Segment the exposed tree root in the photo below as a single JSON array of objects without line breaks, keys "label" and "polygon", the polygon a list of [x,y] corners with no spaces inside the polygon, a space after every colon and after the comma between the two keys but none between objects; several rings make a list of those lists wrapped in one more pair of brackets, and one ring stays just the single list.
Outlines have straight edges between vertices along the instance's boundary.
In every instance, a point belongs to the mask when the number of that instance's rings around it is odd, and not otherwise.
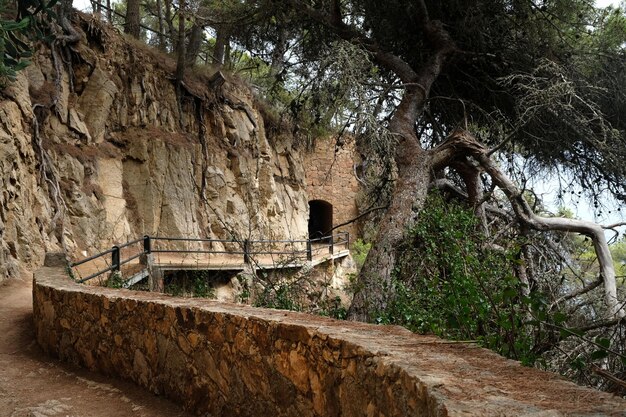
[{"label": "exposed tree root", "polygon": [[[49,237],[56,232],[56,236],[64,252],[68,254],[67,246],[65,240],[65,216],[67,207],[62,195],[60,184],[51,159],[47,152],[43,147],[40,132],[39,122],[37,117],[33,117],[33,125],[32,142],[39,161],[39,173],[41,182],[47,184],[47,189],[54,207],[54,214],[51,220],[50,227],[47,233]],[[40,104],[36,104],[32,106],[33,112],[39,107],[44,107]]]}]

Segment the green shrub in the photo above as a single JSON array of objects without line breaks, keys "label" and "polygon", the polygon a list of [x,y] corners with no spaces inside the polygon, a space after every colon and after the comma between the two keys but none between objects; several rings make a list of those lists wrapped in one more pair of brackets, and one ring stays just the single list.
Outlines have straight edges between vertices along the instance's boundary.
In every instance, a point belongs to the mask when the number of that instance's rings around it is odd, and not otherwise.
[{"label": "green shrub", "polygon": [[262,307],[271,308],[294,311],[302,311],[302,305],[299,300],[301,296],[301,289],[287,282],[280,282],[276,284],[266,286],[262,292],[258,296],[255,300],[254,305],[256,307]]},{"label": "green shrub", "polygon": [[215,290],[210,283],[211,278],[210,271],[197,270],[199,271],[190,270],[188,271],[180,271],[172,276],[169,280],[166,281],[165,289],[165,293],[175,296],[181,296],[203,298],[215,298]]},{"label": "green shrub", "polygon": [[110,288],[114,288],[118,289],[123,287],[124,281],[122,275],[120,271],[115,271],[110,274],[110,275],[106,283],[106,286]]},{"label": "green shrub", "polygon": [[458,204],[446,202],[437,193],[429,197],[417,225],[410,232],[406,244],[400,250],[400,266],[395,272],[391,288],[387,289],[390,299],[386,308],[378,314],[378,323],[400,324],[418,333],[430,333],[447,338],[461,340],[473,340],[504,355],[521,360],[526,363],[533,363],[535,359],[524,322],[531,300],[523,295],[523,286],[513,273],[520,249],[518,244],[512,244],[509,248],[490,249],[472,211]]}]

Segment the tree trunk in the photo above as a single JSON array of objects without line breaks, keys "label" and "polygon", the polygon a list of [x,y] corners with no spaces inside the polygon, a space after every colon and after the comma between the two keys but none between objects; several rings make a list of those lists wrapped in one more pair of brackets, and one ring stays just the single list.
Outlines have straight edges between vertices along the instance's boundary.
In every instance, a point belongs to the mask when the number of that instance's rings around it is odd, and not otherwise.
[{"label": "tree trunk", "polygon": [[224,27],[219,27],[217,30],[215,46],[213,53],[213,64],[220,65],[225,65],[225,57],[227,48],[226,45],[229,44],[230,36],[229,30]]},{"label": "tree trunk", "polygon": [[357,288],[348,313],[349,320],[370,321],[375,318],[375,314],[384,310],[393,292],[391,287],[392,275],[398,260],[398,250],[405,239],[407,231],[415,225],[420,211],[424,205],[431,180],[432,167],[432,159],[429,153],[420,149],[416,140],[414,146],[406,146],[397,151],[406,155],[406,162],[398,166],[398,176],[389,208],[380,222],[374,244],[369,252],[358,279]]},{"label": "tree trunk", "polygon": [[138,39],[140,36],[140,0],[127,0],[127,7],[124,32]]},{"label": "tree trunk", "polygon": [[276,82],[282,83],[281,75],[280,75],[284,67],[285,62],[284,55],[286,51],[287,47],[287,39],[286,34],[284,29],[282,29],[279,34],[278,39],[274,48],[271,55],[270,73],[270,77]]},{"label": "tree trunk", "polygon": [[158,31],[159,49],[166,51],[167,49],[165,37],[164,32],[165,28],[164,27],[163,17],[162,0],[156,0],[157,13],[158,25]]},{"label": "tree trunk", "polygon": [[171,0],[164,0],[165,6],[165,22],[168,28],[168,34],[171,41],[173,50],[176,51],[178,44],[173,40],[177,39],[176,37],[176,32],[173,21]]},{"label": "tree trunk", "polygon": [[204,28],[196,22],[192,27],[190,35],[189,41],[186,48],[186,62],[187,66],[192,67],[195,63],[197,59],[199,53],[203,38],[203,34]]},{"label": "tree trunk", "polygon": [[349,320],[370,321],[374,315],[384,310],[389,299],[393,296],[392,275],[398,260],[398,250],[405,239],[407,231],[413,227],[424,204],[435,167],[432,153],[422,149],[414,129],[415,120],[422,110],[429,90],[414,86],[408,87],[390,122],[390,130],[397,140],[394,158],[397,170],[397,176],[390,205],[378,226],[377,235],[359,275],[357,287],[348,315]]},{"label": "tree trunk", "polygon": [[422,148],[414,128],[417,118],[422,112],[431,87],[439,74],[448,50],[442,49],[429,60],[419,74],[412,70],[402,62],[397,63],[397,57],[386,55],[380,55],[377,60],[390,67],[396,67],[396,72],[403,74],[402,78],[405,83],[409,84],[389,124],[389,129],[396,139],[394,160],[398,172],[390,205],[385,215],[379,224],[376,238],[358,277],[357,288],[347,316],[350,320],[371,321],[372,315],[383,310],[386,306],[388,299],[393,296],[392,273],[396,268],[398,247],[404,242],[407,232],[416,224],[419,213],[423,207],[432,178],[432,174],[444,164],[450,162],[450,155],[437,149],[428,152]]},{"label": "tree trunk", "polygon": [[399,56],[390,53],[364,34],[343,22],[340,2],[334,1],[332,14],[297,0],[288,1],[311,18],[334,30],[339,37],[367,49],[376,63],[395,73],[406,86],[403,96],[389,123],[389,130],[395,137],[396,142],[394,158],[398,173],[390,205],[378,227],[377,236],[358,278],[357,287],[348,315],[351,320],[369,321],[375,313],[385,308],[391,289],[391,278],[397,262],[397,252],[409,229],[414,226],[425,201],[433,171],[448,160],[448,155],[437,150],[425,151],[421,146],[415,131],[415,123],[422,113],[432,85],[438,77],[447,58],[457,50],[441,22],[430,20],[425,0],[415,1],[415,24],[423,29],[425,40],[432,48],[430,57],[418,68],[413,68]]},{"label": "tree trunk", "polygon": [[184,11],[185,5],[184,0],[180,0],[180,4],[178,20],[178,37],[176,50],[177,56],[177,63],[175,75],[176,84],[178,89],[179,89],[184,77],[184,73],[186,64],[185,39],[185,18]]},{"label": "tree trunk", "polygon": [[177,46],[176,50],[177,56],[177,64],[175,74],[175,89],[177,100],[179,119],[179,125],[182,130],[184,127],[184,116],[182,98],[183,100],[183,81],[186,64],[185,41],[185,4],[184,0],[179,0],[179,13],[178,17],[179,21]]}]

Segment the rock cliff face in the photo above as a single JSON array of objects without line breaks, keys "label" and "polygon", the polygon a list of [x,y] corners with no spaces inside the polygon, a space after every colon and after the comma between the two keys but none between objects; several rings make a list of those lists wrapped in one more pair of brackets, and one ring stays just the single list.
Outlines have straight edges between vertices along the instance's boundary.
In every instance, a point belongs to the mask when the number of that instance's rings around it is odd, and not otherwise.
[{"label": "rock cliff face", "polygon": [[29,68],[18,75],[19,79],[0,93],[0,260],[0,280],[17,274],[20,266],[32,268],[41,264],[45,251],[64,249],[78,257],[143,234],[174,236],[277,238],[304,238],[307,234],[308,207],[302,156],[288,135],[267,133],[263,118],[249,89],[228,80],[222,85],[212,88],[208,77],[194,76],[185,80],[182,101],[177,101],[172,77],[173,61],[126,39],[85,16],[76,16],[74,23],[85,33],[80,44],[53,51],[42,45]]}]

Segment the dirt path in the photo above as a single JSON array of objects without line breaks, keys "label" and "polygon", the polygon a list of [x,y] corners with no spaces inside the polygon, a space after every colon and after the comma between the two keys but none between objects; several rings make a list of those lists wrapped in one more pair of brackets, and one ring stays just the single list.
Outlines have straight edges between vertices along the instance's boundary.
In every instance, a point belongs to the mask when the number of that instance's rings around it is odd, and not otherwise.
[{"label": "dirt path", "polygon": [[32,283],[30,274],[24,274],[22,280],[10,280],[0,285],[0,417],[46,417],[50,416],[69,417],[187,417],[192,415],[183,411],[180,407],[162,398],[156,396],[130,383],[94,374],[61,362],[44,354],[35,342],[32,321]]}]

